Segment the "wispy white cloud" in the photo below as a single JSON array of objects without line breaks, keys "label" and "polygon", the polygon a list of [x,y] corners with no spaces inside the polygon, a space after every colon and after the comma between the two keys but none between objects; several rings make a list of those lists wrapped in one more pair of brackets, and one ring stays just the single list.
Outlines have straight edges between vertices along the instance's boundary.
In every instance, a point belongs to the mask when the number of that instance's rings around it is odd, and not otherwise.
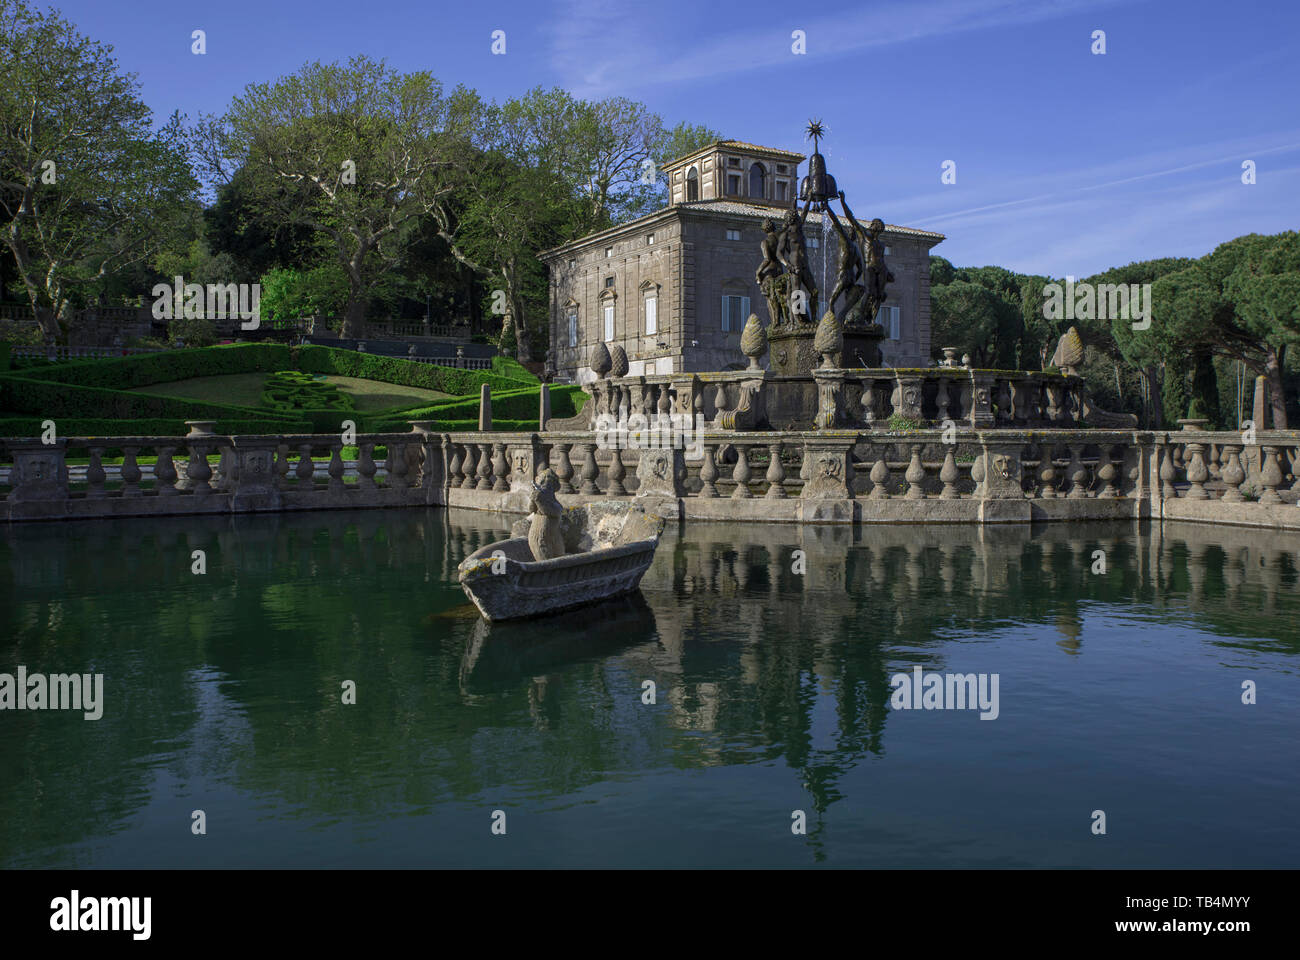
[{"label": "wispy white cloud", "polygon": [[[1275,137],[1269,146],[1260,137],[1238,142],[1230,148],[1222,144],[1183,148],[1158,154],[1128,158],[1088,169],[1073,171],[1056,171],[1033,178],[1029,181],[1013,180],[1007,182],[1022,188],[1052,185],[1057,188],[1043,193],[987,203],[967,208],[914,217],[912,225],[940,230],[989,210],[1042,206],[1056,198],[1107,191],[1118,192],[1120,188],[1148,181],[1211,168],[1237,171],[1243,159],[1258,160],[1263,157],[1300,151],[1300,139],[1278,144]],[[934,194],[924,198],[913,198],[914,209],[924,203],[934,204]],[[1300,131],[1291,131],[1285,137],[1300,137]],[[1113,178],[1117,172],[1129,172],[1127,176]],[[1173,161],[1175,166],[1163,166]],[[1179,164],[1174,157],[1184,160]],[[1219,155],[1206,157],[1207,153]],[[1189,156],[1201,156],[1194,160]]]},{"label": "wispy white cloud", "polygon": [[[790,14],[777,19],[766,17],[764,27],[734,29],[731,14],[718,8],[688,4],[671,12],[658,2],[629,5],[608,0],[565,0],[548,30],[554,66],[564,85],[580,96],[605,96],[667,83],[682,83],[769,67],[776,57],[789,57],[792,30],[804,30],[808,59],[841,57],[864,50],[930,37],[1052,20],[1132,0],[894,0],[827,16],[817,8],[791,8]],[[737,20],[744,7],[736,7]]]}]

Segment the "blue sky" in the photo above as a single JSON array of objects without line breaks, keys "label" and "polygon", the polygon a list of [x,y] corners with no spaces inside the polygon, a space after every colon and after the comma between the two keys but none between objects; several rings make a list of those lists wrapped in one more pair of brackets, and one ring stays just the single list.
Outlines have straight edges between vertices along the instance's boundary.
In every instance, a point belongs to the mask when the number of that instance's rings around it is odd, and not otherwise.
[{"label": "blue sky", "polygon": [[[359,52],[383,58],[399,69],[427,69],[449,86],[461,82],[499,100],[537,86],[561,86],[586,98],[622,95],[644,101],[668,120],[707,124],[732,138],[792,149],[807,149],[802,130],[809,116],[820,117],[830,131],[822,152],[857,214],[946,233],[936,251],[959,265],[997,264],[1025,272],[1084,275],[1109,266],[1161,256],[1199,256],[1243,232],[1275,233],[1300,226],[1300,80],[1291,51],[1300,35],[1300,3],[1191,0],[879,0],[809,5],[769,2],[701,3],[697,0],[438,3],[401,0],[226,0],[214,4],[163,0],[66,0],[56,4],[85,34],[113,44],[123,67],[139,74],[145,99],[159,115],[218,111],[249,82],[270,80],[314,59],[337,60]],[[190,53],[192,29],[206,30],[207,56]],[[506,55],[491,54],[491,33],[506,31]],[[1105,30],[1107,53],[1092,54],[1092,31]],[[1243,160],[1256,163],[1256,184],[1241,184]],[[956,162],[956,184],[942,184],[941,164]],[[805,31],[806,54],[792,53],[794,30]]]}]

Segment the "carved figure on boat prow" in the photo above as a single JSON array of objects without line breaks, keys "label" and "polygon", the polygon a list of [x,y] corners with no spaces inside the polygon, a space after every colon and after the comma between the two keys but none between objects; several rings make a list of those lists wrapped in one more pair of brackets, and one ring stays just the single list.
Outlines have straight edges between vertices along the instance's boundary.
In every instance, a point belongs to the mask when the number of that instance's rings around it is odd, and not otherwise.
[{"label": "carved figure on boat prow", "polygon": [[533,484],[533,493],[528,504],[530,508],[528,542],[534,560],[539,561],[565,556],[565,549],[560,517],[565,511],[555,494],[560,485],[557,476],[548,468],[542,472]]}]

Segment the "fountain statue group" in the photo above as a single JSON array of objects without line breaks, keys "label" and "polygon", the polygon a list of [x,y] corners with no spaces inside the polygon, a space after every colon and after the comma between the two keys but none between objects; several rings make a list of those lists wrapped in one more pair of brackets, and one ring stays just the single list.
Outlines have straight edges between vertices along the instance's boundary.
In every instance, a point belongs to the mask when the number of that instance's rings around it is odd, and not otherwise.
[{"label": "fountain statue group", "polygon": [[[800,212],[796,202],[783,218],[779,231],[773,219],[764,221],[760,263],[754,276],[767,303],[769,315],[768,337],[774,371],[783,374],[808,373],[826,353],[813,344],[819,328],[831,324],[836,332],[830,359],[836,366],[873,367],[881,363],[878,344],[884,333],[873,320],[887,296],[887,286],[894,278],[886,266],[881,236],[885,225],[877,218],[864,227],[853,214],[842,190],[838,190],[818,148],[823,129],[815,120],[807,129],[814,142],[808,175],[803,179],[798,199],[804,201]],[[827,218],[839,236],[839,253],[835,284],[819,326],[816,321],[821,293],[809,264],[804,228],[809,213],[813,208]],[[843,214],[843,223],[830,205],[838,198]],[[823,347],[829,341],[823,331]]]}]

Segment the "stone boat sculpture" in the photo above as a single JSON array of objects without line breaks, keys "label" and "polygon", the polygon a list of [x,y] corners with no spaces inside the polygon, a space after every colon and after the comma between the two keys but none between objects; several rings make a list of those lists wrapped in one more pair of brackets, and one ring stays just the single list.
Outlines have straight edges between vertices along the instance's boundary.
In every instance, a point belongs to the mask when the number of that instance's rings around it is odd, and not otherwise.
[{"label": "stone boat sculpture", "polygon": [[635,504],[623,502],[598,502],[561,509],[553,493],[559,482],[546,470],[533,498],[533,513],[512,525],[512,538],[483,546],[458,566],[458,578],[462,587],[487,621],[513,620],[577,608],[636,591],[653,558],[666,521]]}]

